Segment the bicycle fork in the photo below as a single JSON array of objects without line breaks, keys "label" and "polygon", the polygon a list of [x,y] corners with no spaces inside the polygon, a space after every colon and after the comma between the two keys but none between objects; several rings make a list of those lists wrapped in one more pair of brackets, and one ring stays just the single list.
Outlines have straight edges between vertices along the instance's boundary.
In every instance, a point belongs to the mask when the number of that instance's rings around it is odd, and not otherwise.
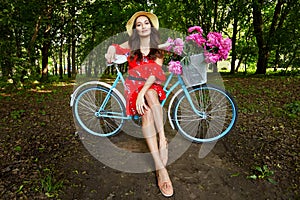
[{"label": "bicycle fork", "polygon": [[[124,116],[123,113],[110,112],[110,111],[105,110],[106,107],[108,103],[111,98],[112,94],[116,88],[119,81],[121,80],[121,81],[125,88],[125,81],[116,63],[115,66],[115,67],[117,71],[117,76],[112,86],[110,87],[108,92],[105,98],[102,103],[97,112],[95,112],[95,116],[98,118],[101,117],[106,118],[123,119],[130,119],[130,117],[128,116]],[[118,102],[121,103],[123,102]]]},{"label": "bicycle fork", "polygon": [[[178,81],[174,84],[172,86],[169,90],[164,87],[164,89],[166,92],[168,97],[173,90],[179,85],[181,86],[181,90],[180,88],[174,95],[170,101],[168,111],[168,116],[170,124],[173,129],[175,129],[175,127],[172,118],[171,113],[173,106],[174,100],[176,103],[175,99],[181,96],[183,92],[186,97],[188,102],[195,114],[206,120],[208,116],[207,115],[204,111],[200,111],[200,110],[196,108],[190,95],[189,90],[186,86],[181,76],[180,75],[176,75],[178,76]],[[170,85],[169,84],[172,78],[173,74],[171,74],[166,82],[165,86],[166,85]],[[162,103],[163,106],[165,102],[165,99]],[[201,94],[200,97],[201,98],[202,98]],[[201,103],[201,100],[200,101]],[[202,101],[203,103],[203,100]]]}]

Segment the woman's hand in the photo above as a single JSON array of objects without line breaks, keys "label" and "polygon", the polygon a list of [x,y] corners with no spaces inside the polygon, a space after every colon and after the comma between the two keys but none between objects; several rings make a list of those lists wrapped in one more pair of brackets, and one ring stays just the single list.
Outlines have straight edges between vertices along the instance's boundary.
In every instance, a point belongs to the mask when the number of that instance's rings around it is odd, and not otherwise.
[{"label": "woman's hand", "polygon": [[136,102],[136,109],[138,113],[138,114],[142,115],[150,108],[146,105],[144,97],[146,92],[151,86],[154,83],[156,79],[154,75],[150,75],[146,81],[143,87],[138,94]]},{"label": "woman's hand", "polygon": [[116,52],[116,48],[113,46],[109,46],[109,47],[106,54],[105,53],[105,57],[108,64],[109,62],[109,64],[115,61]]},{"label": "woman's hand", "polygon": [[142,115],[149,109],[145,102],[144,95],[144,94],[140,92],[137,97],[136,104],[136,109],[139,115]]}]

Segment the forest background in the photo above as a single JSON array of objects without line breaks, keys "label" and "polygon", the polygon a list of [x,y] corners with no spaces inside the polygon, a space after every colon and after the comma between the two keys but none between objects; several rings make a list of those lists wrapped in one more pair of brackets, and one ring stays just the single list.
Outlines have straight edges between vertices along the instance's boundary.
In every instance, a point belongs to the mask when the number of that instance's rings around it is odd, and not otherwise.
[{"label": "forest background", "polygon": [[[300,60],[299,55],[299,29],[300,23],[297,23],[299,16],[300,4],[298,0],[213,0],[187,0],[183,1],[173,0],[166,1],[160,0],[135,1],[129,0],[110,1],[104,0],[86,0],[80,1],[76,0],[18,1],[1,0],[0,8],[0,72],[1,82],[5,84],[8,82],[17,85],[28,79],[47,81],[50,74],[62,79],[65,74],[74,78],[84,60],[91,51],[99,44],[115,34],[125,31],[125,24],[132,14],[139,10],[152,11],[158,16],[161,27],[184,33],[191,26],[197,25],[202,27],[205,34],[212,31],[221,32],[224,36],[232,39],[232,50],[230,54],[228,70],[232,73],[241,71],[249,73],[265,74],[271,71],[279,71],[283,73],[298,73]],[[103,72],[96,64],[91,63],[87,68],[88,76],[97,76]]]},{"label": "forest background", "polygon": [[[299,21],[300,0],[146,0],[109,0],[0,0],[0,168],[0,199],[100,199],[127,199],[160,199],[154,176],[123,173],[111,169],[94,159],[84,147],[78,136],[72,115],[72,109],[68,106],[74,87],[74,78],[84,70],[89,79],[97,79],[106,71],[97,64],[97,59],[85,64],[87,56],[101,43],[116,35],[125,31],[125,24],[132,14],[139,10],[151,11],[159,17],[160,27],[186,34],[190,26],[200,25],[206,34],[212,31],[220,32],[232,40],[232,49],[226,62],[226,70],[222,70],[224,63],[217,63],[228,92],[234,96],[238,106],[238,120],[233,130],[217,144],[212,153],[205,160],[199,160],[195,152],[198,152],[199,144],[193,144],[190,150],[175,163],[169,166],[178,199],[299,199],[300,143],[300,99],[299,92],[300,80]],[[118,134],[115,138],[120,146],[139,151],[143,150],[147,145],[127,139],[125,134]]]}]

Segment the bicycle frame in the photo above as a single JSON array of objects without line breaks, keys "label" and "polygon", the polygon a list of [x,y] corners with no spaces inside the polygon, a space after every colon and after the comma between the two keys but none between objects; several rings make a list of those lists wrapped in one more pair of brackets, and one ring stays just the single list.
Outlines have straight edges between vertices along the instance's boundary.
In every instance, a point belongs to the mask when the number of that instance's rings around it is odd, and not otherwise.
[{"label": "bicycle frame", "polygon": [[[172,92],[179,86],[181,86],[181,88],[173,97],[170,105],[172,104],[177,95],[183,91],[194,112],[204,118],[205,118],[205,114],[201,112],[198,111],[195,107],[190,96],[187,88],[181,76],[177,74],[177,78],[178,80],[169,88],[171,89],[166,88],[169,86],[174,74],[172,73],[169,74],[167,79],[163,88],[163,89],[166,93],[166,99],[161,102],[161,106],[163,107],[165,105],[166,101]],[[136,116],[132,116],[128,115],[124,116],[120,115],[120,113],[111,112],[107,112],[103,113],[102,112],[106,106],[106,105],[109,100],[112,93],[113,93],[119,82],[121,80],[122,83],[124,87],[126,87],[125,82],[125,80],[122,74],[119,69],[117,64],[114,64],[115,69],[116,67],[117,72],[117,76],[115,80],[111,86],[109,91],[101,106],[98,111],[98,112],[95,113],[96,117],[106,117],[111,118],[129,120]],[[174,128],[173,125],[174,124],[170,121],[172,128]],[[170,112],[171,106],[170,108],[169,106],[169,114]],[[171,115],[168,115],[170,119]]]},{"label": "bicycle frame", "polygon": [[[212,85],[206,85],[206,78],[198,84],[191,86],[185,82],[185,77],[189,81],[189,77],[168,73],[163,88],[167,98],[159,104],[164,107],[168,100],[168,107],[167,114],[170,126],[174,129],[178,130],[184,137],[192,141],[199,142],[210,142],[219,139],[229,132],[233,127],[237,118],[237,107],[235,102],[229,93]],[[118,65],[127,62],[126,55],[115,61],[114,65],[117,75],[112,84],[95,80],[86,82],[78,86],[71,95],[70,107],[74,106],[73,113],[80,126],[89,133],[99,136],[110,136],[119,132],[124,124],[125,120],[132,121],[140,127],[141,118],[138,114],[134,116],[126,115],[126,101],[122,90],[126,89],[125,80],[120,70]],[[211,128],[209,132],[207,128]]]}]

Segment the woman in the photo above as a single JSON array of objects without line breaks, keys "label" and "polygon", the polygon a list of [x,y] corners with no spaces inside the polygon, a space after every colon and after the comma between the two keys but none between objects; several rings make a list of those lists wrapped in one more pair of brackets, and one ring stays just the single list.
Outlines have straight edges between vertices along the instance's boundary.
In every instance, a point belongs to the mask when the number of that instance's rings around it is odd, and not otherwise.
[{"label": "woman", "polygon": [[[109,47],[106,55],[105,56],[108,63],[113,62],[116,54],[124,54],[128,56],[127,58],[129,67],[128,73],[128,77],[125,82],[126,110],[128,115],[140,115],[142,119],[142,131],[147,143],[149,149],[154,160],[156,170],[158,185],[161,192],[164,196],[169,197],[173,195],[173,190],[172,183],[167,172],[166,167],[168,157],[167,142],[164,131],[163,122],[163,114],[160,102],[166,98],[165,92],[160,84],[165,81],[165,76],[161,67],[163,63],[163,55],[162,51],[158,49],[159,41],[159,36],[158,32],[159,24],[157,16],[148,12],[141,11],[134,14],[127,23],[126,28],[129,35],[129,41],[120,45],[114,44]],[[157,132],[159,137],[159,143],[157,140]]]}]

